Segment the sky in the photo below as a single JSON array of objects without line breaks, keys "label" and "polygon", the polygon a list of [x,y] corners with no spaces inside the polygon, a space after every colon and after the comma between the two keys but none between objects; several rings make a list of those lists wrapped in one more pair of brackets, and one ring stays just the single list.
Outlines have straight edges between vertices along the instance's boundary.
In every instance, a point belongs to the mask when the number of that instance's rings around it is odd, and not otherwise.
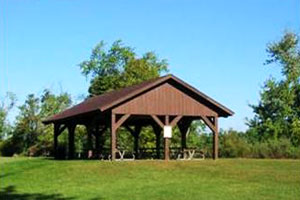
[{"label": "sky", "polygon": [[[135,48],[136,52],[140,55],[148,51],[154,51],[160,58],[167,59],[169,64],[169,72],[182,79],[235,112],[235,116],[219,120],[220,128],[227,129],[231,128],[243,131],[247,129],[246,119],[254,116],[249,104],[257,104],[259,99],[259,92],[265,80],[271,77],[280,78],[280,67],[263,65],[268,56],[266,49],[267,44],[279,40],[286,31],[300,32],[300,1],[296,0],[226,0],[213,1],[188,0],[184,1],[174,0],[143,0],[137,1],[121,0],[117,1],[67,0],[46,0],[40,1],[0,0],[0,97],[4,97],[7,90],[17,95],[17,105],[23,104],[27,95],[31,93],[40,95],[44,89],[50,89],[57,93],[65,91],[71,94],[75,101],[79,101],[82,96],[87,94],[89,79],[83,76],[78,65],[83,61],[88,59],[94,46],[102,40],[109,46],[114,41],[120,39],[127,45]],[[16,107],[10,115],[11,122],[19,111]]]}]

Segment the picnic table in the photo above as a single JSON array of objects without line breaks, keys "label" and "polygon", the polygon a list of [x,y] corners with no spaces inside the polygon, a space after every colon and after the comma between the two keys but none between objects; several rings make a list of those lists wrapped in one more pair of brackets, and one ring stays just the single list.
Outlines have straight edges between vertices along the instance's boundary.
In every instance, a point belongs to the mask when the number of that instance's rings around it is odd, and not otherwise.
[{"label": "picnic table", "polygon": [[[195,149],[193,148],[191,149],[183,149],[182,153],[177,155],[179,156],[176,158],[179,160],[193,160],[198,159],[203,160],[205,159],[205,155],[203,151],[199,149]],[[199,158],[195,158],[196,153],[197,154],[201,157]]]},{"label": "picnic table", "polygon": [[122,161],[126,160],[127,161],[131,160],[135,160],[135,156],[134,153],[130,153],[128,154],[132,156],[128,158],[129,157],[125,158],[126,152],[126,150],[123,150],[119,149],[115,152],[119,155],[120,158],[116,160]]}]

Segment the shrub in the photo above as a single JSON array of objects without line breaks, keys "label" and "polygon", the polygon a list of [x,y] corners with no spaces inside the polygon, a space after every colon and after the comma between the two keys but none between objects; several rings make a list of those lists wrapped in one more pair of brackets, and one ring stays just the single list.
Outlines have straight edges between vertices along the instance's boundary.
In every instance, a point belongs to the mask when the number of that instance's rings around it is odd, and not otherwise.
[{"label": "shrub", "polygon": [[220,138],[220,156],[223,157],[249,157],[250,149],[250,144],[246,143],[248,142],[236,132],[232,131],[231,131],[224,133]]},{"label": "shrub", "polygon": [[252,154],[251,157],[258,158],[300,158],[300,148],[298,147],[293,146],[289,139],[283,138],[276,140],[272,139],[262,142],[258,142],[254,143],[251,149]]},{"label": "shrub", "polygon": [[39,149],[38,150],[38,145],[34,145],[28,148],[28,154],[31,158],[33,156],[37,156],[37,153]]},{"label": "shrub", "polygon": [[267,143],[263,142],[257,142],[253,144],[251,148],[251,157],[256,158],[267,158],[269,155],[269,149]]},{"label": "shrub", "polygon": [[15,154],[20,154],[22,151],[22,146],[20,142],[19,142],[17,138],[11,137],[13,138],[9,138],[1,142],[0,147],[1,156],[13,156]]}]

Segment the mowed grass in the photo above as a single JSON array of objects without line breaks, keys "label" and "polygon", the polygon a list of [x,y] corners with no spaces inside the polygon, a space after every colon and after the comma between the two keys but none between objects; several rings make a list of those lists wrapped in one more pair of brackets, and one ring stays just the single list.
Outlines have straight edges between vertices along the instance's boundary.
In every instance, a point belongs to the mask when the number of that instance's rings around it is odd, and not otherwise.
[{"label": "mowed grass", "polygon": [[87,199],[91,200],[102,199],[114,199],[118,200],[151,199],[156,200],[165,199],[176,200],[203,199],[207,200],[228,199],[232,200],[249,199],[268,199],[272,200],[277,199],[300,199],[300,160],[267,160],[245,159],[222,159],[215,161],[211,160],[197,161],[172,161],[168,162],[160,161],[109,162],[81,160],[73,161],[58,161],[40,158],[0,158],[0,199],[17,199],[21,200],[36,199],[58,199],[62,200],[67,199]]}]

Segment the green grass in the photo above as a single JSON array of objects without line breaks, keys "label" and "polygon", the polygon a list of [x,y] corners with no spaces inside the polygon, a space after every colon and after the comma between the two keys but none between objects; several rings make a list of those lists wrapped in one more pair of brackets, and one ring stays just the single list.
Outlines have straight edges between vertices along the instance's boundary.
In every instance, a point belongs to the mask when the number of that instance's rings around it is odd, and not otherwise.
[{"label": "green grass", "polygon": [[108,162],[92,161],[57,161],[40,158],[0,158],[0,199],[15,199],[22,200],[37,199],[42,200],[49,199],[87,199],[91,200],[102,199],[130,200],[139,199],[149,199],[153,200],[168,199],[174,200],[179,199],[185,200],[194,199],[198,200],[203,199],[207,200],[228,199],[232,200],[237,199],[271,199],[300,199],[300,160],[266,160],[244,159],[221,159],[217,161],[210,160],[200,161],[172,161],[167,163],[163,161]]}]

